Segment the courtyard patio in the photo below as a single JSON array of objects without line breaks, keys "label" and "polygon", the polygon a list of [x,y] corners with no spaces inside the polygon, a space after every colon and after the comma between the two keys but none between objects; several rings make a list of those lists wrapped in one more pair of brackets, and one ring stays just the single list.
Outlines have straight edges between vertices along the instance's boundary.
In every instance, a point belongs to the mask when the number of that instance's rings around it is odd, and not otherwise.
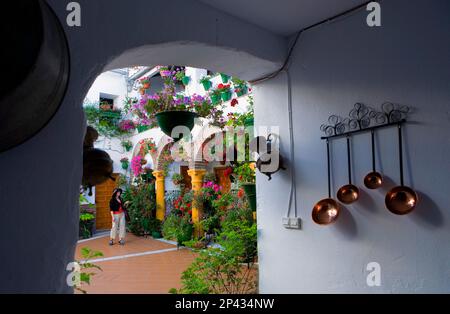
[{"label": "courtyard patio", "polygon": [[95,271],[97,274],[93,276],[91,285],[83,285],[83,289],[90,294],[113,294],[122,293],[131,294],[168,293],[169,289],[174,288],[179,289],[181,286],[181,274],[192,262],[197,255],[190,250],[185,248],[177,249],[176,244],[154,239],[150,237],[138,237],[128,233],[126,239],[127,243],[123,246],[116,244],[112,246],[108,246],[108,234],[106,233],[99,236],[86,240],[82,240],[78,242],[76,252],[76,260],[82,260],[80,253],[81,248],[86,247],[103,253],[103,257],[90,260],[93,263],[101,267],[103,271]]}]

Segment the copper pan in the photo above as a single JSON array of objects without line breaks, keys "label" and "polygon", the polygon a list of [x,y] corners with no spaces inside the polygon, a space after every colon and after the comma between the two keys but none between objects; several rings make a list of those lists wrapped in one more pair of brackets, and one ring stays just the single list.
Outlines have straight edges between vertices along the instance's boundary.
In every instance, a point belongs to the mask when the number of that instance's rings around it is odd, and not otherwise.
[{"label": "copper pan", "polygon": [[376,189],[380,187],[381,187],[383,180],[382,175],[378,172],[376,171],[375,160],[375,151],[374,134],[374,130],[372,130],[371,133],[371,137],[372,157],[372,172],[371,172],[365,176],[364,180],[364,184],[367,188],[372,189]]},{"label": "copper pan", "polygon": [[389,191],[386,195],[385,200],[385,204],[388,210],[393,213],[397,215],[404,215],[409,213],[414,210],[418,202],[418,197],[416,192],[412,189],[404,185],[403,166],[402,141],[401,124],[398,125],[399,149],[400,178],[401,185],[395,187]]},{"label": "copper pan", "polygon": [[328,198],[323,199],[316,203],[312,211],[312,220],[316,223],[320,225],[328,225],[336,221],[339,215],[340,211],[340,207],[338,203],[333,199],[331,197],[330,163],[329,141],[327,140],[326,145],[327,143],[327,158],[328,180]]},{"label": "copper pan", "polygon": [[358,200],[359,196],[359,191],[358,187],[352,184],[351,177],[351,170],[350,149],[350,138],[351,137],[347,136],[347,150],[348,170],[348,174],[349,184],[343,186],[339,189],[337,193],[337,197],[339,201],[345,204],[350,204]]}]

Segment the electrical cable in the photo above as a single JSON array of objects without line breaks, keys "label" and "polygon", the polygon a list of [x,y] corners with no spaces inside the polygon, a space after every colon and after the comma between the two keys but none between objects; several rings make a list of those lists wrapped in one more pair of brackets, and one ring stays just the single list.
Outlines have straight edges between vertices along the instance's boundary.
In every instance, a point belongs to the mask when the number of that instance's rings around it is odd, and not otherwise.
[{"label": "electrical cable", "polygon": [[[321,21],[313,24],[298,31],[286,57],[284,62],[280,69],[276,70],[276,71],[257,79],[249,81],[250,84],[254,85],[268,80],[274,78],[279,75],[283,71],[288,69],[288,65],[292,55],[293,51],[297,44],[301,34],[305,31],[309,30],[322,24],[328,23],[338,18],[353,12],[359,10],[364,7],[368,7],[366,6],[373,1],[367,1],[362,4],[345,11],[336,15]],[[379,2],[382,0],[378,1]]]},{"label": "electrical cable", "polygon": [[292,206],[292,200],[294,200],[294,217],[297,218],[297,194],[296,185],[295,164],[294,141],[292,111],[292,98],[291,79],[289,71],[285,70],[287,76],[288,94],[288,104],[289,124],[290,146],[291,170],[291,187],[289,201],[288,209],[286,217],[289,217]]},{"label": "electrical cable", "polygon": [[288,54],[284,62],[282,67],[278,70],[266,76],[249,82],[252,84],[257,84],[268,80],[274,78],[284,71],[287,74],[288,102],[289,130],[290,142],[291,175],[291,186],[287,212],[286,217],[290,217],[290,214],[293,203],[294,205],[294,218],[297,218],[297,193],[296,186],[295,163],[294,142],[292,111],[292,90],[291,79],[289,71],[289,63],[293,52],[297,44],[302,33],[305,31],[331,21],[342,16],[343,16],[367,6],[372,0],[364,3],[346,11],[327,19],[309,26],[298,31],[292,44],[288,52]]}]

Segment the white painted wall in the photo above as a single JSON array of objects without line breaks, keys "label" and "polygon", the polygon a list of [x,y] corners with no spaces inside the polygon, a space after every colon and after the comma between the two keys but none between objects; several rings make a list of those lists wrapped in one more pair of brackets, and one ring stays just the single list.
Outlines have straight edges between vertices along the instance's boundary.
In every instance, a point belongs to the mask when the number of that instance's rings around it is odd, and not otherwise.
[{"label": "white painted wall", "polygon": [[98,102],[101,94],[108,94],[116,96],[114,99],[114,108],[122,108],[125,97],[128,95],[126,79],[126,76],[112,71],[108,71],[99,75],[89,90],[86,96],[87,100],[91,103]]},{"label": "white painted wall", "polygon": [[[67,264],[73,261],[78,232],[79,212],[78,204],[79,190],[82,174],[82,145],[86,125],[81,104],[89,89],[98,75],[108,69],[122,68],[139,64],[197,64],[215,71],[220,71],[230,67],[230,73],[247,79],[254,78],[277,68],[285,56],[286,40],[264,30],[217,11],[205,5],[178,0],[169,1],[163,0],[98,1],[78,0],[82,8],[82,27],[68,27],[66,23],[66,1],[48,0],[62,24],[68,40],[71,68],[68,88],[61,106],[52,119],[39,133],[22,145],[0,154],[0,204],[8,204],[0,223],[0,249],[8,254],[2,256],[0,292],[70,293],[74,290],[66,284]],[[205,23],[215,23],[218,28],[204,28]],[[98,23],[98,16],[115,23]],[[133,24],[123,17],[133,17]],[[171,20],[167,18],[165,12],[171,12]],[[165,30],[160,32],[146,31],[156,29]],[[182,48],[186,48],[185,54],[179,54]],[[148,12],[153,12],[152,17],[148,18]],[[174,19],[181,23],[172,23]]]},{"label": "white painted wall", "polygon": [[[431,2],[398,0],[382,2],[382,28],[370,28],[365,25],[367,13],[363,11],[303,33],[293,56],[291,65],[296,176],[297,180],[298,212],[302,220],[302,230],[288,230],[283,228],[280,218],[286,214],[290,187],[290,171],[279,173],[269,182],[260,174],[257,178],[260,293],[450,293],[450,196],[448,186],[448,175],[450,171],[450,43],[448,39],[450,28],[450,2],[441,0]],[[314,224],[311,218],[311,211],[315,203],[327,195],[326,150],[319,128],[331,114],[347,115],[354,103],[361,102],[377,107],[385,100],[414,107],[404,131],[405,157],[405,183],[419,192],[420,203],[415,211],[406,216],[396,216],[384,208],[384,196],[389,187],[399,183],[397,136],[395,128],[378,132],[378,167],[389,181],[383,189],[372,191],[363,188],[363,178],[371,168],[369,134],[354,137],[353,151],[354,181],[362,189],[361,201],[346,207],[335,225],[324,227]],[[277,79],[255,86],[256,125],[280,125],[282,153],[289,157],[289,144],[286,75],[282,74]],[[346,182],[346,139],[332,143],[334,192]],[[381,287],[369,287],[366,283],[366,264],[377,261],[381,267]]]}]

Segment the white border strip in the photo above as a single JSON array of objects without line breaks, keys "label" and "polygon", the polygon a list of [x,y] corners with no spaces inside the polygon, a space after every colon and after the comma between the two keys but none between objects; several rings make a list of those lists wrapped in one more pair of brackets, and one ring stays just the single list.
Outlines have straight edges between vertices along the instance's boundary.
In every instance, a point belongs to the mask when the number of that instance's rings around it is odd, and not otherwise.
[{"label": "white border strip", "polygon": [[77,243],[83,243],[91,240],[95,240],[96,239],[105,237],[109,235],[109,232],[105,232],[103,235],[103,233],[97,236],[92,237],[87,239],[78,240]]},{"label": "white border strip", "polygon": [[111,257],[103,258],[88,260],[90,261],[83,260],[78,263],[82,264],[87,262],[91,263],[95,263],[108,261],[115,260],[124,259],[132,257],[136,257],[148,255],[157,254],[179,250],[176,248],[168,248],[170,249],[165,249],[149,251],[137,253],[128,254],[119,256],[115,256]]},{"label": "white border strip", "polygon": [[177,245],[177,242],[175,241],[167,240],[163,238],[159,238],[157,239],[153,239],[164,243],[175,245]]}]

